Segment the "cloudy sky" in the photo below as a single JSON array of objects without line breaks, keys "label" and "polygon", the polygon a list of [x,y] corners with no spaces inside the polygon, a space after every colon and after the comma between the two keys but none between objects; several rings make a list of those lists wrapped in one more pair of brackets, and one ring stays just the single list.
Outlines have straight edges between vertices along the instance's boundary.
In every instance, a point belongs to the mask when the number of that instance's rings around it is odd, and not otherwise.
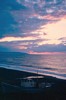
[{"label": "cloudy sky", "polygon": [[13,52],[13,51],[20,52],[24,52],[32,54],[37,54],[50,53],[59,52],[57,53],[66,52],[66,0],[0,0],[0,51]]}]

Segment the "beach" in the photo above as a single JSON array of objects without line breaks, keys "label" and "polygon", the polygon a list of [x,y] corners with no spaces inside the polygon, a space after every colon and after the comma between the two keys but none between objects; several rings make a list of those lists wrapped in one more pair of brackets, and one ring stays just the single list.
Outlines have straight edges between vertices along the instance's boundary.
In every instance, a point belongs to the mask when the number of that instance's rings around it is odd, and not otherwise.
[{"label": "beach", "polygon": [[[51,89],[47,89],[42,93],[36,93],[38,94],[32,93],[34,94],[30,93],[15,93],[11,94],[13,93],[9,94],[11,93],[6,94],[8,93],[3,94],[1,88],[0,91],[0,100],[15,100],[16,97],[16,100],[27,100],[27,98],[30,100],[41,100],[39,99],[44,100],[52,100],[50,99],[57,100],[65,100],[66,94],[66,80],[59,79],[54,77],[48,76],[44,76],[46,81],[53,81],[51,82],[55,83],[54,87],[50,88]],[[12,80],[16,78],[20,78],[30,76],[36,75],[38,74],[28,73],[30,72],[25,72],[14,70],[2,68],[0,68],[0,83],[3,82],[9,82],[7,81]]]}]

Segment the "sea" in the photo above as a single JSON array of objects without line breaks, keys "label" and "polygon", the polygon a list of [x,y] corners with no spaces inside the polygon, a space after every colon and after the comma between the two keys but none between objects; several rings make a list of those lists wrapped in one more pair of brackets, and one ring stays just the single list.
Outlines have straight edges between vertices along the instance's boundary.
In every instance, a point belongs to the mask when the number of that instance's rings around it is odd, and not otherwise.
[{"label": "sea", "polygon": [[66,53],[58,54],[50,54],[36,55],[35,53],[35,55],[23,53],[15,52],[0,52],[0,68],[4,68],[14,70],[23,71],[27,72],[36,73],[41,75],[45,75],[54,77],[66,80]]}]

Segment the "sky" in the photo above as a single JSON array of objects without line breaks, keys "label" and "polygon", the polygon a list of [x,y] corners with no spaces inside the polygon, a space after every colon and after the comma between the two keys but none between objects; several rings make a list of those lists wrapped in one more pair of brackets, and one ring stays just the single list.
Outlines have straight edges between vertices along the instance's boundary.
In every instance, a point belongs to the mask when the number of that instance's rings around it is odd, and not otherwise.
[{"label": "sky", "polygon": [[0,0],[0,52],[19,52],[23,52],[31,54],[39,54],[56,53],[66,53],[66,0]]}]

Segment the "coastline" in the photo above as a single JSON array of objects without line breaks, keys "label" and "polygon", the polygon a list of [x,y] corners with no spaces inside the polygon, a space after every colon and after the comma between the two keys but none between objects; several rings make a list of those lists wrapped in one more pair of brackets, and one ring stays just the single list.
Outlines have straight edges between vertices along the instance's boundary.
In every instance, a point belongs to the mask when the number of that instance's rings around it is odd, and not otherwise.
[{"label": "coastline", "polygon": [[[54,100],[60,100],[58,99],[56,98],[61,98],[59,99],[62,100],[63,97],[64,99],[65,100],[66,94],[66,80],[60,79],[58,79],[54,77],[48,76],[43,76],[45,77],[45,81],[53,81],[51,82],[55,83],[54,88],[49,89],[44,92],[46,93],[40,94],[25,94],[23,93],[19,94],[21,93],[17,94],[18,93],[14,94],[6,94],[6,95],[8,99],[11,95],[11,97],[14,96],[15,98],[15,95],[18,99],[18,97],[25,98],[22,100],[26,100],[27,98],[25,97],[31,98],[29,100],[31,100],[32,97],[33,100],[35,100],[37,98],[43,97],[42,98],[47,98],[44,100],[52,100],[50,98],[52,98]],[[36,74],[35,74],[27,72],[20,71],[3,68],[0,68],[0,84],[2,81],[7,82],[9,81],[7,80],[12,80],[12,79],[25,77],[29,76],[38,75]],[[0,94],[0,99],[2,96],[0,92]],[[24,96],[27,95],[26,97]],[[10,98],[9,100],[11,100]],[[21,100],[20,98],[19,100]],[[44,99],[40,99],[42,100]],[[48,97],[49,96],[49,99]]]}]

